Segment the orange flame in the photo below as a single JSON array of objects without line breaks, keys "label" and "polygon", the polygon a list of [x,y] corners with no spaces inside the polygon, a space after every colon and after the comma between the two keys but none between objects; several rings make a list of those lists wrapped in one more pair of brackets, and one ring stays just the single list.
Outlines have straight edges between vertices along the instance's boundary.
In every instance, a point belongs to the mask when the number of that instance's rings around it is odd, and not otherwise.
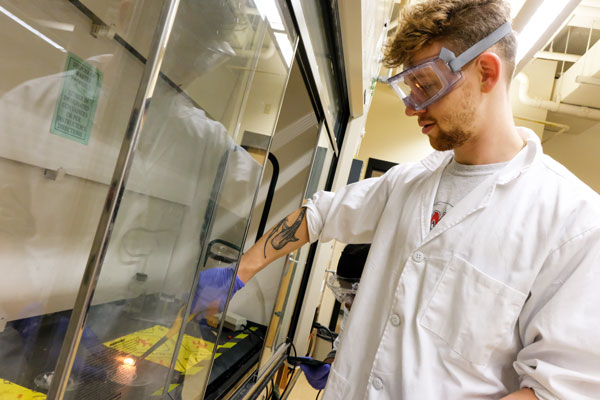
[{"label": "orange flame", "polygon": [[130,366],[134,366],[136,363],[134,359],[130,357],[125,357],[123,361],[123,364]]}]

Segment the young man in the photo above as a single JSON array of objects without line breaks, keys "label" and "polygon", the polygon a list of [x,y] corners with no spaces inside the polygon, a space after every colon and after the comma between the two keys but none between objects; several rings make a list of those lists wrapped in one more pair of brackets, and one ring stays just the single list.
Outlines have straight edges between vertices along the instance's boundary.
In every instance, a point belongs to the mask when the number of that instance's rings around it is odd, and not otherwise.
[{"label": "young man", "polygon": [[513,125],[508,89],[514,67],[515,39],[509,24],[509,9],[502,0],[428,0],[405,11],[387,53],[387,62],[392,66],[404,65],[405,72],[389,80],[404,100],[407,115],[415,116],[436,151],[420,162],[399,165],[380,178],[364,180],[334,193],[320,192],[306,205],[278,224],[242,257],[237,277],[244,282],[275,259],[311,240],[372,244],[357,296],[341,339],[340,348],[330,372],[323,399],[585,399],[597,398],[600,393],[600,272],[600,197],[563,167],[544,154],[536,134]]}]

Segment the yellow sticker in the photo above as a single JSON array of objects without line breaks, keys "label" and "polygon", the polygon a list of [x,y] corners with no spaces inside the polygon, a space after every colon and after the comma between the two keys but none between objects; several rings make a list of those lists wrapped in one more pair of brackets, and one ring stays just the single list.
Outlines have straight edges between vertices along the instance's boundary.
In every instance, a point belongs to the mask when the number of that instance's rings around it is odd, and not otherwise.
[{"label": "yellow sticker", "polygon": [[0,378],[0,399],[5,400],[37,400],[46,399],[46,395],[26,388],[6,380]]},{"label": "yellow sticker", "polygon": [[[169,329],[163,326],[157,325],[147,329],[129,334],[103,344],[109,347],[137,357],[141,356],[144,352],[163,337]],[[200,371],[206,365],[196,365],[204,361],[209,361],[214,347],[213,343],[194,337],[188,335],[184,335],[175,367],[178,372],[185,373],[189,368],[194,367],[195,372]],[[157,364],[169,367],[175,347],[176,336],[165,342],[149,355],[146,359]]]},{"label": "yellow sticker", "polygon": [[[162,388],[160,389],[159,389],[152,394],[152,396],[158,396],[162,395],[163,388]],[[180,385],[178,384],[171,384],[169,387],[168,392],[170,392],[178,386]]]}]

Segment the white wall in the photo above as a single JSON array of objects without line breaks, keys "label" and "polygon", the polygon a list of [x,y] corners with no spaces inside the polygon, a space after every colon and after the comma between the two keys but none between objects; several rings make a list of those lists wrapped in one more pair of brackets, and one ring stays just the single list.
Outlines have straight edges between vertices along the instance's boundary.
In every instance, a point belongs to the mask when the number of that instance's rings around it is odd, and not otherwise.
[{"label": "white wall", "polygon": [[422,134],[416,119],[405,116],[403,103],[388,85],[377,83],[374,96],[367,118],[364,138],[361,143],[357,158],[363,160],[363,173],[369,157],[397,163],[411,161],[418,161],[432,151],[426,136]]},{"label": "white wall", "polygon": [[[518,98],[519,82],[513,81],[511,92],[514,118],[517,125],[531,128],[540,136],[545,153],[557,160],[596,191],[600,193],[600,160],[597,156],[597,151],[600,147],[600,122],[592,120],[548,111],[538,108],[523,105]],[[535,59],[522,70],[530,82],[529,97],[546,100],[550,100],[555,89],[553,84],[557,82],[554,77],[558,62],[552,61]],[[524,121],[517,117],[523,117],[537,120],[566,125],[569,129],[564,133],[558,136],[554,134],[558,128],[528,121]],[[595,87],[596,97],[600,95],[600,89]]]},{"label": "white wall", "polygon": [[572,172],[598,193],[600,193],[600,157],[598,157],[598,151],[600,148],[600,123],[596,121],[553,113],[549,113],[548,119],[555,122],[568,125],[571,128],[565,133],[558,136],[554,136],[549,132],[545,133],[548,139],[544,141],[543,147],[545,152],[565,166]]},{"label": "white wall", "polygon": [[[530,97],[546,100],[550,100],[552,95],[554,78],[557,62],[548,60],[534,59],[520,72],[528,77],[530,83],[529,92]],[[538,136],[542,137],[545,126],[542,122],[547,120],[547,111],[543,109],[522,104],[519,100],[519,82],[514,79],[511,85],[510,92],[513,116],[517,126],[523,126],[532,129]]]}]

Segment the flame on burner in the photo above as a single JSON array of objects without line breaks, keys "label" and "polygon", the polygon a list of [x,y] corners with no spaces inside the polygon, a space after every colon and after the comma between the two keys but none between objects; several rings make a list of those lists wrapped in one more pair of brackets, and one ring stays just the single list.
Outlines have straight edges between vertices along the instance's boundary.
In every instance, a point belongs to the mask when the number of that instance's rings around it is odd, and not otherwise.
[{"label": "flame on burner", "polygon": [[124,357],[123,363],[124,365],[133,366],[137,363],[135,361],[134,359],[130,357],[126,357],[125,359]]}]

